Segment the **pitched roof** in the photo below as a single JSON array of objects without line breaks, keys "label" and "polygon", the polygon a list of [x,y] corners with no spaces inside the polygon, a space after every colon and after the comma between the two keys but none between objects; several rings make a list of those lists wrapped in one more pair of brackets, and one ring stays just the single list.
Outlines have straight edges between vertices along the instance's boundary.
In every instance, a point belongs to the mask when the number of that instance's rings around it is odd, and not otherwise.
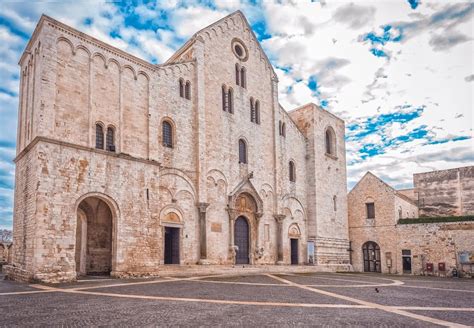
[{"label": "pitched roof", "polygon": [[394,188],[377,176],[368,170],[364,175],[351,190],[349,193],[350,193],[355,190],[359,183],[365,179],[366,179],[366,177],[370,176],[374,178],[380,182],[385,186],[391,190],[397,196],[410,203],[414,205],[418,205],[415,202],[415,201],[399,192]]},{"label": "pitched roof", "polygon": [[183,53],[190,47],[192,46],[199,35],[207,30],[212,28],[216,26],[225,21],[237,16],[241,18],[244,23],[248,28],[256,42],[265,59],[270,67],[272,71],[274,78],[278,79],[275,71],[270,61],[262,47],[260,43],[251,26],[243,13],[239,10],[232,13],[205,27],[193,34],[193,36],[181,47],[164,63],[167,64],[172,62]]}]

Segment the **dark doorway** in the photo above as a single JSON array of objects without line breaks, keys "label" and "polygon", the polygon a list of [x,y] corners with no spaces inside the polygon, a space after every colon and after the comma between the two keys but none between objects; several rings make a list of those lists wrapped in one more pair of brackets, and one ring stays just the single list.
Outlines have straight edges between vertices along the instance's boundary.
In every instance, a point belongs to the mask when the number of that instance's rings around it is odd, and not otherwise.
[{"label": "dark doorway", "polygon": [[402,250],[402,257],[403,273],[407,273],[411,274],[412,273],[411,256],[411,250]]},{"label": "dark doorway", "polygon": [[179,264],[180,260],[180,244],[179,235],[180,229],[178,228],[165,227],[165,236],[164,259],[164,264]]},{"label": "dark doorway", "polygon": [[77,212],[76,239],[76,246],[75,250],[76,262],[76,271],[78,275],[109,275],[112,270],[112,212],[108,204],[101,199],[96,197],[88,197],[79,204]]},{"label": "dark doorway", "polygon": [[363,250],[364,272],[381,272],[380,249],[380,247],[374,242],[369,241],[364,244],[362,248]]},{"label": "dark doorway", "polygon": [[290,239],[291,243],[290,247],[291,249],[291,264],[293,265],[297,265],[298,263],[298,239]]},{"label": "dark doorway", "polygon": [[236,221],[234,227],[234,240],[235,244],[238,248],[236,256],[236,264],[249,264],[249,226],[247,221],[245,217],[239,217]]}]

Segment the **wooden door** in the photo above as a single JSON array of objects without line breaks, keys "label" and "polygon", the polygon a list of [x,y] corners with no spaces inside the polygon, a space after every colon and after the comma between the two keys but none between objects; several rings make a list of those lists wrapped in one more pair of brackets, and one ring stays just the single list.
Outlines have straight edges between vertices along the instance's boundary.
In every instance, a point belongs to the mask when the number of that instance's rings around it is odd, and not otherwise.
[{"label": "wooden door", "polygon": [[236,256],[236,264],[249,264],[249,226],[247,220],[243,217],[238,217],[235,223],[234,230],[234,243],[238,248]]}]

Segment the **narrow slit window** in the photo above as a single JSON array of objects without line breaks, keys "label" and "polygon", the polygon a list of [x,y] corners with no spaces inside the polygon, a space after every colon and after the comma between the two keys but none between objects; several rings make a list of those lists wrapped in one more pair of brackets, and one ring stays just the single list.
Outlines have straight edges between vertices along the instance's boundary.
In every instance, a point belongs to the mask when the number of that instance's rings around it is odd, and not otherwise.
[{"label": "narrow slit window", "polygon": [[191,99],[191,85],[190,81],[187,81],[185,85],[185,98],[189,100]]},{"label": "narrow slit window", "polygon": [[183,97],[184,99],[185,92],[184,88],[185,88],[183,79],[179,79],[179,91],[180,97]]},{"label": "narrow slit window", "polygon": [[246,143],[243,139],[239,139],[239,163],[246,164],[247,164],[247,147]]},{"label": "narrow slit window", "polygon": [[228,93],[227,101],[228,105],[228,112],[232,114],[234,113],[233,100],[233,92],[232,88],[229,88]]},{"label": "narrow slit window", "polygon": [[99,149],[104,149],[104,131],[102,125],[97,123],[96,126],[96,148]]},{"label": "narrow slit window", "polygon": [[113,127],[109,127],[107,128],[106,143],[106,150],[110,151],[115,152],[115,131]]},{"label": "narrow slit window", "polygon": [[163,144],[164,146],[169,148],[173,148],[173,131],[172,126],[169,121],[164,121],[162,124],[162,132]]},{"label": "narrow slit window", "polygon": [[228,102],[227,92],[225,86],[222,86],[222,110],[224,111],[228,111]]},{"label": "narrow slit window", "polygon": [[235,70],[236,84],[239,85],[240,85],[240,69],[239,64],[236,64],[235,66]]}]

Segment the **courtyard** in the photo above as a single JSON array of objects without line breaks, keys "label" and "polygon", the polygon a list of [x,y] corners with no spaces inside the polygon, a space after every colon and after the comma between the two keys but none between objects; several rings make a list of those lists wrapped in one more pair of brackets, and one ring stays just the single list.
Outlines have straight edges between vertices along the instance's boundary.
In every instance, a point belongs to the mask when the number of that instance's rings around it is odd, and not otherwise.
[{"label": "courtyard", "polygon": [[6,280],[0,275],[0,305],[2,326],[162,326],[345,326],[388,326],[395,327],[470,326],[474,324],[474,281],[465,279],[345,273],[286,273],[284,274],[216,275],[185,277],[168,277],[122,280],[105,277],[87,277],[74,283],[53,285],[20,283]]}]

